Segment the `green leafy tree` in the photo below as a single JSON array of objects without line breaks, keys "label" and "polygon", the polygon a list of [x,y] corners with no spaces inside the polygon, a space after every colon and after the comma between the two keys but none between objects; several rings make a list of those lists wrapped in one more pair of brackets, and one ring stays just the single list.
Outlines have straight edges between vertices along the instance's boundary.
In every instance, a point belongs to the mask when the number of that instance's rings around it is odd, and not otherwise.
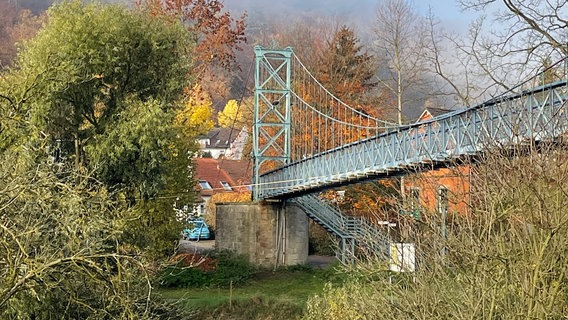
[{"label": "green leafy tree", "polygon": [[40,148],[31,153],[29,149],[23,152],[7,151],[0,154],[0,207],[2,211],[0,218],[0,318],[7,319],[184,319],[184,314],[174,307],[159,301],[153,294],[148,272],[142,262],[131,255],[127,244],[121,241],[123,227],[136,217],[136,212],[128,209],[125,203],[111,193],[102,185],[89,177],[63,174],[64,168],[56,164],[37,161],[34,156],[42,152]]},{"label": "green leafy tree", "polygon": [[[188,133],[175,123],[176,115],[183,110],[185,89],[190,81],[188,74],[192,64],[189,54],[193,46],[187,31],[179,22],[159,16],[152,16],[143,11],[132,11],[117,5],[83,4],[75,0],[54,6],[48,12],[48,22],[35,38],[27,43],[20,54],[14,67],[0,79],[0,106],[3,115],[0,120],[1,150],[17,150],[31,144],[37,146],[44,143],[54,161],[84,175],[91,175],[116,196],[122,197],[139,218],[130,220],[132,224],[124,228],[145,234],[145,240],[132,243],[135,250],[149,249],[154,253],[168,251],[157,246],[167,241],[169,250],[173,249],[181,224],[176,226],[174,204],[190,204],[193,198],[190,154],[195,148]],[[137,240],[125,233],[124,240]],[[41,154],[37,161],[45,161]]]},{"label": "green leafy tree", "polygon": [[61,151],[64,155],[74,157],[76,165],[83,165],[82,146],[114,125],[115,115],[128,108],[127,100],[134,96],[139,100],[157,99],[162,101],[165,111],[175,108],[175,104],[187,82],[187,73],[182,72],[190,67],[186,53],[191,44],[185,39],[187,34],[181,25],[137,12],[131,12],[119,6],[83,5],[78,2],[69,2],[49,9],[49,22],[33,41],[29,42],[19,58],[19,70],[31,70],[28,76],[37,79],[34,91],[42,93],[29,103],[33,124],[53,139],[62,142]]},{"label": "green leafy tree", "polygon": [[[139,196],[146,197],[156,193],[163,181],[158,167],[166,163],[160,160],[167,157],[165,144],[175,142],[176,134],[172,132],[173,116],[180,104],[179,100],[188,81],[186,72],[191,64],[186,54],[191,45],[187,40],[187,31],[179,24],[139,12],[131,12],[120,6],[84,5],[78,2],[69,2],[49,9],[49,22],[36,38],[27,45],[19,58],[18,71],[30,70],[27,78],[37,79],[32,90],[39,93],[28,104],[31,124],[53,141],[53,147],[57,148],[62,158],[73,159],[77,168],[94,169],[109,186],[123,185],[129,188],[139,188]],[[140,159],[135,166],[136,171],[123,169],[126,162]],[[117,141],[131,141],[130,145],[117,146]],[[109,136],[119,140],[110,143]],[[151,124],[145,122],[155,116]]]}]

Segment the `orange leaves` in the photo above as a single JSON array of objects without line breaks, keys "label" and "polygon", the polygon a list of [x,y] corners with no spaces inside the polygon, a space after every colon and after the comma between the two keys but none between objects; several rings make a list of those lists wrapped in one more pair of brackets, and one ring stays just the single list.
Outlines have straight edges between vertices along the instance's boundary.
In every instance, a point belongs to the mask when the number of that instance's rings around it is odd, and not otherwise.
[{"label": "orange leaves", "polygon": [[211,199],[211,201],[215,203],[228,202],[250,202],[251,200],[251,193],[247,191],[245,192],[227,192],[214,194]]},{"label": "orange leaves", "polygon": [[240,45],[246,42],[246,38],[244,34],[245,28],[245,21],[246,15],[244,14],[237,20],[233,19],[228,12],[222,12],[224,6],[222,1],[212,0],[145,0],[144,5],[152,14],[156,15],[160,14],[173,17],[181,20],[190,32],[193,33],[196,46],[193,53],[195,60],[195,68],[194,72],[198,75],[202,75],[209,67],[216,65],[229,70],[236,57],[235,50],[241,50]]},{"label": "orange leaves", "polygon": [[9,1],[0,1],[0,66],[9,66],[17,53],[16,43],[22,42],[32,38],[40,28],[42,24],[46,19],[46,15],[36,16],[28,9],[19,9]]}]

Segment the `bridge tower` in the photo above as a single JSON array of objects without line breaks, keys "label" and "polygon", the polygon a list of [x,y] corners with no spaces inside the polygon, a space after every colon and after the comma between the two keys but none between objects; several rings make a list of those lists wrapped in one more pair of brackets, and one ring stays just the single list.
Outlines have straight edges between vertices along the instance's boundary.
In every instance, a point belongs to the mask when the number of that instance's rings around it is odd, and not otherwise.
[{"label": "bridge tower", "polygon": [[260,46],[255,46],[255,80],[253,136],[253,179],[254,183],[253,194],[254,200],[258,200],[260,196],[260,173],[289,163],[291,155],[290,137],[291,115],[290,109],[291,105],[291,58],[294,51],[289,47],[283,50],[267,49]]}]

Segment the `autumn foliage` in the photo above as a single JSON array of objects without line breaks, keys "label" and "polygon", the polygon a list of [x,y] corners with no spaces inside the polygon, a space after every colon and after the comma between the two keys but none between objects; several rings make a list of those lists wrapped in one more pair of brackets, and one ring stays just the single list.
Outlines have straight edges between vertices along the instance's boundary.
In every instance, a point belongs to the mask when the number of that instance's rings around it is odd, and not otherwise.
[{"label": "autumn foliage", "polygon": [[224,5],[222,1],[212,0],[144,0],[138,4],[149,9],[152,14],[157,15],[164,15],[181,20],[191,34],[193,34],[196,45],[193,53],[195,64],[194,75],[202,75],[210,66],[218,66],[229,69],[236,59],[236,51],[242,50],[240,45],[246,42],[246,38],[244,33],[246,28],[245,21],[246,15],[243,14],[239,19],[233,19],[228,12],[223,12]]},{"label": "autumn foliage", "polygon": [[211,98],[209,94],[203,90],[201,86],[197,84],[191,90],[186,90],[186,95],[190,96],[182,109],[177,114],[175,118],[175,125],[180,127],[185,133],[186,137],[192,137],[206,133],[213,128],[214,124],[212,119],[213,110]]},{"label": "autumn foliage", "polygon": [[17,43],[32,38],[40,28],[42,23],[46,20],[46,15],[36,16],[30,10],[17,8],[15,4],[9,1],[0,1],[0,68],[2,67],[11,65],[17,53]]}]

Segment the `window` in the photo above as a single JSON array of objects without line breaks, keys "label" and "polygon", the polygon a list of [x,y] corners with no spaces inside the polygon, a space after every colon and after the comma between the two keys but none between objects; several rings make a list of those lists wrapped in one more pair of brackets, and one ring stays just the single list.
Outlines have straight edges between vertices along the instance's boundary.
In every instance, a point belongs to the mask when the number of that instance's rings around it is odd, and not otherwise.
[{"label": "window", "polygon": [[444,187],[440,187],[438,190],[437,199],[437,205],[438,213],[445,214],[447,213],[448,207],[448,188]]},{"label": "window", "polygon": [[[446,220],[448,208],[448,190],[449,189],[444,186],[443,186],[438,189],[437,196],[437,206],[438,212],[440,215],[441,224],[440,227],[440,232],[443,239],[446,239]],[[444,247],[443,252],[447,251]]]},{"label": "window", "polygon": [[202,189],[205,190],[212,190],[212,188],[208,182],[204,180],[200,180],[199,182]]},{"label": "window", "polygon": [[224,181],[220,181],[220,183],[224,189],[228,191],[232,191],[232,189],[228,182]]}]

